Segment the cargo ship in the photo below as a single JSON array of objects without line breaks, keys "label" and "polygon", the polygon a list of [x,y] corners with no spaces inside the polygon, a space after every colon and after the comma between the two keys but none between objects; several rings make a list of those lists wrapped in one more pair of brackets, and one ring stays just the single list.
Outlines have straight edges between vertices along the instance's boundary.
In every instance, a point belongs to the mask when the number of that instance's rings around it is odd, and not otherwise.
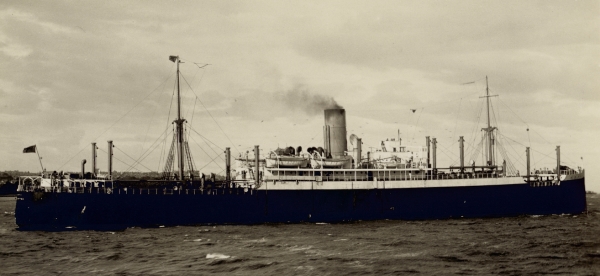
[{"label": "cargo ship", "polygon": [[437,164],[437,142],[435,137],[425,137],[423,146],[405,146],[399,137],[382,140],[378,149],[363,153],[361,137],[347,134],[345,108],[324,109],[323,145],[318,147],[287,147],[266,152],[256,145],[253,151],[232,158],[230,148],[225,149],[225,177],[221,180],[201,175],[194,168],[183,125],[185,121],[181,116],[179,89],[179,56],[171,56],[170,60],[177,63],[177,91],[178,111],[173,142],[160,180],[133,180],[115,179],[112,174],[112,141],[108,141],[108,174],[104,176],[97,175],[96,160],[96,143],[92,143],[92,171],[85,173],[85,159],[80,173],[44,173],[40,176],[20,177],[15,215],[19,230],[63,231],[68,230],[121,230],[132,227],[153,227],[187,225],[286,223],[319,222],[333,223],[372,220],[418,220],[496,217],[528,215],[575,214],[586,211],[584,170],[571,168],[560,164],[560,146],[556,148],[556,168],[536,171],[530,168],[530,149],[526,147],[527,170],[521,174],[504,161],[500,165],[496,163],[495,137],[497,129],[489,123],[489,88],[486,93],[488,119],[482,147],[486,162],[477,166],[473,160],[465,164],[463,136],[459,139],[460,165],[443,167]]}]

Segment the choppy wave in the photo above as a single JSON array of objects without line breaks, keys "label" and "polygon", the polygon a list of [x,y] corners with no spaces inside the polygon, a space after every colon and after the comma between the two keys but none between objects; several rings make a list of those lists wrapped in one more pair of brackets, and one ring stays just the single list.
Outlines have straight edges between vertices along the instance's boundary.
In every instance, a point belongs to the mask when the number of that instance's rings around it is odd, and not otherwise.
[{"label": "choppy wave", "polygon": [[232,257],[230,256],[218,253],[210,253],[206,255],[207,260],[208,259],[227,259]]}]

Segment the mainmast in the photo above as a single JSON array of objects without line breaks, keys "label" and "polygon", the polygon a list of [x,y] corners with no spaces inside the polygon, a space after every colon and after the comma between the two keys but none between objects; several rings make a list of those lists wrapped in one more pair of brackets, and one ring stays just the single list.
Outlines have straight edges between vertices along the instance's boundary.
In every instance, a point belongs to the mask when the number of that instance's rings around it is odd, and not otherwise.
[{"label": "mainmast", "polygon": [[183,141],[184,137],[183,130],[183,124],[185,121],[185,119],[181,118],[181,108],[180,85],[180,73],[179,68],[180,60],[178,56],[170,56],[169,59],[177,64],[177,72],[176,76],[177,82],[177,120],[175,120],[177,133],[177,146],[178,160],[179,176],[181,180],[184,180],[184,160]]},{"label": "mainmast", "polygon": [[497,128],[491,126],[490,115],[490,97],[495,97],[499,95],[489,95],[489,92],[488,79],[486,75],[486,96],[482,96],[486,98],[487,104],[487,128],[483,128],[482,130],[486,131],[486,156],[487,166],[494,166],[493,149],[494,138],[493,137],[493,131]]}]

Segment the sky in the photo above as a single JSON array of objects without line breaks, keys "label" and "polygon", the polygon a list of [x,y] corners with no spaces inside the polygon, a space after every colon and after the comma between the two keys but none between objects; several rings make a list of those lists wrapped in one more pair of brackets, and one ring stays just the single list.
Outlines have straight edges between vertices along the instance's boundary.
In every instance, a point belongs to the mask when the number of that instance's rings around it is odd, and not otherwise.
[{"label": "sky", "polygon": [[176,111],[174,98],[175,66],[168,57],[175,54],[180,57],[182,108],[195,165],[204,173],[224,171],[223,149],[230,146],[235,157],[259,145],[264,152],[285,146],[322,146],[323,107],[334,103],[346,109],[348,133],[362,137],[365,149],[374,151],[383,139],[400,137],[405,145],[425,145],[425,135],[438,138],[438,164],[449,166],[458,164],[458,136],[465,136],[467,158],[482,164],[479,140],[486,123],[483,107],[487,76],[491,99],[492,124],[499,128],[498,140],[507,152],[498,158],[507,159],[520,171],[525,172],[525,146],[532,147],[532,168],[556,167],[555,147],[561,145],[561,163],[575,168],[586,167],[586,189],[600,192],[600,148],[595,141],[600,134],[600,1],[4,1],[0,2],[0,170],[40,171],[37,155],[21,153],[25,147],[36,145],[46,170],[79,171],[82,158],[91,163],[91,142],[98,144],[98,168],[107,170],[107,140],[114,140],[115,171],[161,171],[170,144]]}]

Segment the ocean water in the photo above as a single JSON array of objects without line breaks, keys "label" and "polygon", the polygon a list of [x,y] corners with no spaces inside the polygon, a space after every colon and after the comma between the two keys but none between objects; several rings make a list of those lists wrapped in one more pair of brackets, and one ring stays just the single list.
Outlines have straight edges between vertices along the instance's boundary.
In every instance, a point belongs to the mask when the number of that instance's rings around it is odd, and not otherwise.
[{"label": "ocean water", "polygon": [[243,226],[193,226],[144,229],[134,228],[119,232],[76,231],[72,232],[23,232],[16,230],[14,215],[15,198],[11,197],[0,197],[0,275],[79,275],[83,274],[106,275],[199,275],[215,274],[228,275],[366,275],[438,274],[483,275],[497,274],[508,275],[539,274],[568,275],[600,275],[600,195],[588,195],[588,213],[574,215],[528,216],[510,218],[437,220],[429,221],[374,221],[339,224],[278,224]]}]

